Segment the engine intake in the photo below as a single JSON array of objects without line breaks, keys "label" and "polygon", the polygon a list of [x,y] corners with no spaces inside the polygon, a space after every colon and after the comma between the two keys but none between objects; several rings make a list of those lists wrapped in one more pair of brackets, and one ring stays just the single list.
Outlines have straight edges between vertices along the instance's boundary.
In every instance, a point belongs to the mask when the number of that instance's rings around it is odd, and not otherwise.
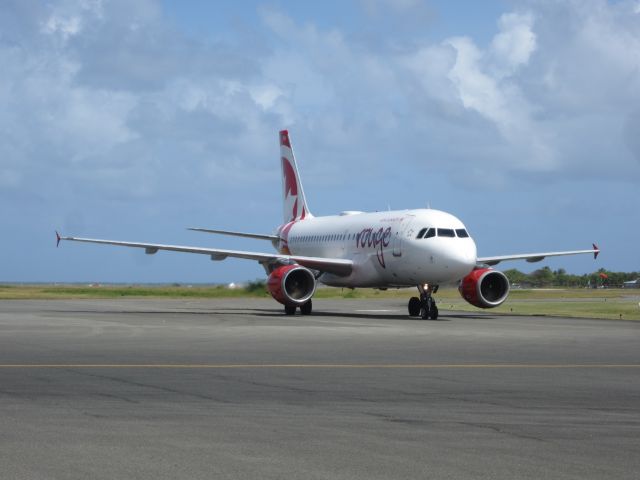
[{"label": "engine intake", "polygon": [[505,274],[499,271],[488,268],[481,268],[473,271],[463,278],[459,286],[459,292],[466,301],[475,306],[481,308],[493,308],[502,304],[506,299],[509,293],[509,281]]},{"label": "engine intake", "polygon": [[312,272],[308,269],[296,264],[293,265],[285,265],[277,268],[268,276],[267,287],[269,292],[275,300],[285,305],[301,305],[307,302],[315,294],[316,280]]}]

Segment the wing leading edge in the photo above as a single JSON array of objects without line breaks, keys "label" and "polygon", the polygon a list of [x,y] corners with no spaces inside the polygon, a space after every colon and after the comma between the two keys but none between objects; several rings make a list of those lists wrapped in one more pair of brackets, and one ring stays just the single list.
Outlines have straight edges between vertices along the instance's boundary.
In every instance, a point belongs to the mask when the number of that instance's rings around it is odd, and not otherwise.
[{"label": "wing leading edge", "polygon": [[528,262],[532,263],[540,261],[547,257],[573,255],[593,253],[595,260],[600,252],[600,250],[596,244],[593,244],[593,248],[586,250],[536,253],[522,254],[487,257],[480,257],[476,260],[478,265],[484,265],[493,266],[503,261],[518,260],[525,260]]},{"label": "wing leading edge", "polygon": [[353,264],[352,260],[276,254],[208,248],[148,243],[119,241],[111,240],[61,236],[56,231],[57,245],[61,240],[139,248],[144,248],[146,254],[154,254],[161,250],[210,255],[211,259],[216,261],[223,260],[228,257],[254,260],[266,265],[273,263],[295,263],[312,269],[347,277],[352,272]]}]

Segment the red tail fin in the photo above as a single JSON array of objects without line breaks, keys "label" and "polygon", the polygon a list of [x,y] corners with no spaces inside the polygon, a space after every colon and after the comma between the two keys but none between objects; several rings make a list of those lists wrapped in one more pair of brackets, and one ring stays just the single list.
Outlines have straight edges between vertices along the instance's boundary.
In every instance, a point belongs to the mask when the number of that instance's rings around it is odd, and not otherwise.
[{"label": "red tail fin", "polygon": [[297,165],[291,144],[288,131],[283,129],[279,134],[280,140],[281,163],[283,183],[283,208],[284,222],[286,223],[297,220],[301,220],[307,217],[312,216],[309,211],[301,182]]}]

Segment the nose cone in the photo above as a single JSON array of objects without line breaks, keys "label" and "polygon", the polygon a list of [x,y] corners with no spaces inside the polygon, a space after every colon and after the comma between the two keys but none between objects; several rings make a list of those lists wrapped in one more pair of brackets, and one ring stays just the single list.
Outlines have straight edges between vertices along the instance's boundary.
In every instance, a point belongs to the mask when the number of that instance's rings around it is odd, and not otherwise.
[{"label": "nose cone", "polygon": [[457,278],[461,278],[465,276],[475,268],[477,259],[477,251],[475,243],[471,238],[467,239],[458,239],[463,241],[461,242],[456,242],[455,248],[449,248],[447,251],[446,260],[449,271]]}]

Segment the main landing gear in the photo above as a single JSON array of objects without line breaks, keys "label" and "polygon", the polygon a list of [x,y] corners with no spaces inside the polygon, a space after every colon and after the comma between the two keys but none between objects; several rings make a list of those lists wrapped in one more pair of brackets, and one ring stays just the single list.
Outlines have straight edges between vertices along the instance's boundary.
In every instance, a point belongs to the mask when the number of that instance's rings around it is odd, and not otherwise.
[{"label": "main landing gear", "polygon": [[429,319],[436,320],[438,317],[438,308],[432,294],[436,293],[438,289],[438,285],[423,284],[425,285],[418,285],[417,287],[421,297],[412,297],[409,301],[408,306],[409,316],[419,316],[423,319]]},{"label": "main landing gear", "polygon": [[[313,301],[309,300],[300,306],[300,311],[302,315],[310,315],[312,312],[312,302]],[[292,305],[285,305],[284,310],[286,315],[294,315],[298,306]]]}]

